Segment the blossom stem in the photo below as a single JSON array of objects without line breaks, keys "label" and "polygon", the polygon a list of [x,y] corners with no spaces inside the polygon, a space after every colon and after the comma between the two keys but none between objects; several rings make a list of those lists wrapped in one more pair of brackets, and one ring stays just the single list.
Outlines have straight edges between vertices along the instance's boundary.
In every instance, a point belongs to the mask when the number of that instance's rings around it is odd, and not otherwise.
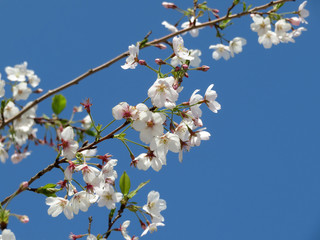
[{"label": "blossom stem", "polygon": [[137,145],[142,147],[148,149],[148,146],[143,145],[138,143],[125,138],[123,138],[123,140]]},{"label": "blossom stem", "polygon": [[114,119],[109,123],[104,127],[104,128],[99,131],[102,132],[113,123],[117,120],[115,119]]}]

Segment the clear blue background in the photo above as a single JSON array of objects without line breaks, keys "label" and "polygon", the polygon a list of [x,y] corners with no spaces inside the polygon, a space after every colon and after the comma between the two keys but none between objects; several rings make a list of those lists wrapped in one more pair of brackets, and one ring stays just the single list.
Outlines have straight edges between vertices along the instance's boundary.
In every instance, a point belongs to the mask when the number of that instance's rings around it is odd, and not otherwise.
[{"label": "clear blue background", "polygon": [[[119,175],[124,169],[128,172],[134,186],[150,178],[152,182],[140,192],[136,199],[141,205],[145,204],[148,191],[157,190],[167,202],[168,207],[164,214],[166,227],[159,228],[157,233],[147,235],[142,239],[152,239],[283,240],[320,240],[320,105],[319,59],[319,20],[320,1],[309,1],[306,8],[310,10],[309,24],[305,26],[308,30],[292,44],[280,44],[267,50],[257,43],[257,34],[250,30],[251,17],[235,20],[234,25],[226,31],[228,39],[238,36],[246,38],[248,43],[243,52],[228,61],[212,59],[208,45],[219,43],[212,28],[201,29],[199,38],[192,38],[189,34],[184,37],[186,47],[190,49],[200,48],[202,52],[202,63],[211,67],[210,72],[190,72],[190,77],[184,81],[185,88],[180,97],[180,101],[187,101],[194,89],[201,89],[202,96],[209,84],[214,83],[222,109],[217,115],[204,108],[204,124],[212,135],[211,139],[185,154],[183,164],[179,163],[176,154],[169,154],[168,163],[158,174],[151,169],[145,173],[129,167],[130,159],[123,145],[116,141],[103,142],[99,147],[99,154],[110,153],[120,161],[117,168]],[[164,20],[174,23],[181,16],[176,12],[162,8],[160,0],[114,1],[58,0],[54,1],[32,0],[28,1],[2,0],[0,4],[0,72],[5,75],[4,68],[26,61],[41,79],[41,86],[46,92],[70,80],[91,68],[99,65],[127,50],[127,46],[141,40],[152,29],[151,39],[170,33],[160,24]],[[73,107],[89,97],[94,104],[92,110],[97,122],[105,124],[112,120],[111,108],[123,100],[135,105],[146,98],[148,89],[157,77],[153,73],[140,66],[135,70],[121,70],[122,60],[109,68],[85,79],[80,84],[62,92],[68,99],[68,106],[62,116],[68,118]],[[103,233],[107,228],[107,209],[94,206],[86,213],[82,212],[71,221],[67,220],[63,214],[55,218],[48,216],[44,196],[26,192],[14,199],[9,207],[14,213],[25,214],[31,218],[29,224],[22,224],[12,217],[8,227],[15,233],[18,240],[39,239],[44,240],[67,239],[70,232],[86,233],[88,225],[87,217],[93,215],[92,234]],[[54,151],[45,146],[32,147],[32,155],[15,166],[10,161],[0,166],[1,199],[12,193],[21,183],[52,162],[55,156]],[[171,52],[157,49],[149,48],[141,51],[140,58],[152,64],[155,57],[165,58]],[[60,171],[56,169],[31,186],[37,187],[50,182],[54,183],[63,178]],[[127,213],[119,222],[131,218],[133,224],[129,228],[130,235],[140,235],[142,231],[133,214]],[[221,16],[232,1],[209,1],[209,6],[221,9]],[[50,99],[40,104],[37,113],[50,115]],[[297,9],[301,1],[287,4],[284,11]],[[192,5],[191,1],[175,1],[182,9]],[[111,239],[123,239],[119,233],[112,233]],[[134,152],[137,156],[142,150],[134,147]],[[250,1],[258,5],[268,1]],[[78,118],[85,117],[83,112]],[[133,130],[131,136],[137,136]]]}]

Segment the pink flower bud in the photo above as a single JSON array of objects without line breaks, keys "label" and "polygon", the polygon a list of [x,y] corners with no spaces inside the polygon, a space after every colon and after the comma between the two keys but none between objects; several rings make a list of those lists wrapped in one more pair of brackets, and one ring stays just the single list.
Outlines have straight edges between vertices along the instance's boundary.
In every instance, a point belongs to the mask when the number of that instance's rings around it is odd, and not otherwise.
[{"label": "pink flower bud", "polygon": [[23,223],[28,223],[29,221],[29,217],[26,215],[22,215],[18,216],[18,219]]},{"label": "pink flower bud", "polygon": [[189,74],[188,73],[184,73],[184,76],[188,78],[189,78]]},{"label": "pink flower bud", "polygon": [[168,9],[176,9],[177,7],[174,3],[166,2],[162,2],[163,7],[164,7]]},{"label": "pink flower bud", "polygon": [[219,10],[217,9],[212,9],[212,12],[215,13],[219,13]]},{"label": "pink flower bud", "polygon": [[291,24],[295,26],[299,26],[301,22],[299,18],[297,17],[293,17],[289,19],[287,19]]},{"label": "pink flower bud", "polygon": [[155,58],[155,62],[159,65],[162,65],[166,63],[161,59],[157,58],[156,60]]},{"label": "pink flower bud", "polygon": [[144,66],[147,65],[146,61],[144,60],[139,60],[138,62],[139,64]]},{"label": "pink flower bud", "polygon": [[32,92],[35,93],[42,93],[43,91],[43,89],[41,88],[39,88],[34,91]]},{"label": "pink flower bud", "polygon": [[185,71],[186,70],[190,67],[186,64],[183,64],[182,67]]},{"label": "pink flower bud", "polygon": [[198,70],[206,72],[211,68],[208,66],[204,65],[202,66],[197,68],[197,70]]},{"label": "pink flower bud", "polygon": [[27,181],[25,181],[21,183],[20,186],[20,190],[23,191],[27,189],[28,187],[29,186]]},{"label": "pink flower bud", "polygon": [[78,239],[83,237],[85,235],[76,235],[72,233],[70,233],[69,238],[69,239],[74,240]]},{"label": "pink flower bud", "polygon": [[165,49],[168,47],[166,45],[162,44],[158,44],[154,45],[154,46],[160,49]]},{"label": "pink flower bud", "polygon": [[141,227],[144,231],[145,230],[147,226],[146,225],[145,223],[140,220],[139,219]]},{"label": "pink flower bud", "polygon": [[178,71],[180,71],[180,67],[178,66],[176,66],[175,69],[176,73]]}]

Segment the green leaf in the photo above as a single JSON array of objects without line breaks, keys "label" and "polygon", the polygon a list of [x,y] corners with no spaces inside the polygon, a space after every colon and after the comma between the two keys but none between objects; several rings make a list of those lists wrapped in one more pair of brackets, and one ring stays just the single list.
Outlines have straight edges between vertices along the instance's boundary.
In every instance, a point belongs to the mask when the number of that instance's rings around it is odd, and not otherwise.
[{"label": "green leaf", "polygon": [[279,3],[275,5],[273,9],[274,9],[275,12],[279,10],[284,4],[285,3]]},{"label": "green leaf", "polygon": [[239,4],[240,0],[234,0],[233,3],[235,5]]},{"label": "green leaf", "polygon": [[133,212],[137,212],[139,208],[139,207],[134,205],[130,205],[126,207],[127,209]]},{"label": "green leaf", "polygon": [[128,194],[128,197],[129,199],[135,196],[140,189],[150,182],[150,180],[147,181],[142,183],[134,190]]},{"label": "green leaf", "polygon": [[246,4],[247,3],[243,2],[243,12],[246,12]]},{"label": "green leaf", "polygon": [[219,26],[222,30],[223,29],[227,27],[227,25],[231,20],[232,19],[227,19],[223,21],[219,24]]},{"label": "green leaf", "polygon": [[84,132],[90,136],[96,137],[95,136],[98,134],[96,132],[89,129]]},{"label": "green leaf", "polygon": [[63,95],[59,94],[60,95],[55,95],[52,100],[52,108],[53,112],[57,115],[61,113],[64,109],[66,106],[66,102],[67,102],[65,97]]},{"label": "green leaf", "polygon": [[120,178],[120,182],[119,183],[121,191],[124,195],[127,195],[129,193],[131,182],[130,184],[130,179],[126,172],[124,170],[124,172]]},{"label": "green leaf", "polygon": [[111,220],[113,218],[116,208],[115,208],[111,210],[109,214],[109,219]]},{"label": "green leaf", "polygon": [[48,197],[56,197],[56,192],[60,191],[60,189],[55,188],[56,186],[56,184],[49,183],[44,186],[40,187],[35,190],[36,193],[42,194]]}]

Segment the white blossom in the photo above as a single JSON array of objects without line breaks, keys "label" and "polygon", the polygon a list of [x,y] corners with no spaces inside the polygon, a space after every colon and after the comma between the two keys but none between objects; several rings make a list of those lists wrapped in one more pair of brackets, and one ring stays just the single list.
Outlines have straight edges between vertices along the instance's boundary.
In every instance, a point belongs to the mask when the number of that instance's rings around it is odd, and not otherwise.
[{"label": "white blossom", "polygon": [[1,236],[0,234],[0,240],[16,240],[16,238],[13,232],[9,229],[4,229],[2,232]]},{"label": "white blossom", "polygon": [[280,40],[276,34],[277,33],[271,32],[273,31],[268,31],[266,34],[259,36],[258,41],[260,44],[263,44],[264,48],[268,49],[272,47],[272,44],[276,45],[280,43]]},{"label": "white blossom", "polygon": [[2,142],[0,142],[0,161],[3,163],[5,163],[7,158],[8,158],[8,154],[4,147],[4,146]]},{"label": "white blossom", "polygon": [[216,91],[212,90],[212,88],[214,85],[215,84],[211,84],[207,89],[204,97],[205,103],[209,108],[212,112],[216,113],[221,109],[221,105],[216,101],[217,95]]},{"label": "white blossom", "polygon": [[[184,28],[182,29],[188,28],[194,24],[194,17],[192,16],[190,20],[191,21],[189,21],[182,23],[181,27]],[[193,37],[197,37],[199,34],[199,28],[195,29],[193,29],[189,31],[190,35]],[[196,26],[201,24],[202,23],[197,20],[199,19],[196,19],[195,23],[195,27]],[[183,33],[183,35],[185,34],[187,33]]]},{"label": "white blossom", "polygon": [[123,196],[123,194],[118,192],[115,192],[112,186],[108,184],[107,184],[102,188],[97,188],[96,191],[100,198],[98,201],[98,206],[101,207],[105,206],[110,210],[115,208],[115,203],[119,202],[122,200]]},{"label": "white blossom", "polygon": [[160,23],[170,31],[173,33],[177,32],[178,30],[175,26],[171,24],[166,21],[162,21],[164,22]]},{"label": "white blossom", "polygon": [[11,157],[11,161],[15,164],[16,164],[20,162],[25,158],[31,154],[31,152],[29,151],[21,153],[15,152]]},{"label": "white blossom", "polygon": [[307,31],[307,29],[303,27],[298,27],[300,28],[296,29],[290,33],[289,33],[292,37],[296,38],[294,37],[299,37],[302,33],[302,31]]},{"label": "white blossom", "polygon": [[139,170],[143,170],[145,171],[149,169],[150,167],[151,166],[153,170],[158,171],[160,171],[163,165],[165,165],[165,163],[162,159],[158,158],[155,152],[151,151],[150,152],[141,154],[133,160],[137,162],[137,167]]},{"label": "white blossom", "polygon": [[150,111],[144,111],[139,114],[139,119],[138,119],[132,123],[134,124],[132,125],[135,130],[140,131],[140,137],[141,141],[147,144],[151,141],[154,136],[157,136],[162,135],[163,131],[163,125],[161,125],[165,122],[166,118],[162,113],[154,113]]},{"label": "white blossom", "polygon": [[242,52],[242,47],[247,43],[246,39],[239,37],[234,38],[231,42],[230,40],[229,47],[230,53],[232,57],[234,57],[234,53],[238,54],[238,53]]},{"label": "white blossom", "polygon": [[35,88],[36,87],[39,85],[40,81],[40,79],[37,75],[33,74],[27,74],[28,78],[28,81],[31,86]]},{"label": "white blossom", "polygon": [[78,214],[80,210],[84,212],[88,212],[87,211],[91,204],[90,205],[89,196],[88,192],[82,191],[80,192],[75,193],[73,197],[71,198],[70,203],[72,207],[73,212],[76,214]]},{"label": "white blossom", "polygon": [[4,90],[5,85],[5,81],[1,79],[1,72],[0,74],[0,97],[3,97],[5,94],[5,88]]},{"label": "white blossom", "polygon": [[156,152],[159,157],[164,161],[164,165],[166,163],[165,158],[166,160],[166,156],[169,150],[173,152],[178,153],[180,149],[180,140],[178,135],[168,132],[167,133],[161,136],[157,136],[153,138],[150,144],[150,148],[151,150]]},{"label": "white blossom", "polygon": [[195,49],[195,50],[190,49],[189,51],[190,55],[191,56],[195,58],[192,60],[190,60],[190,66],[195,67],[199,67],[201,62],[201,59],[199,58],[201,55],[202,54],[200,50],[199,49]]},{"label": "white blossom", "polygon": [[229,46],[226,46],[222,44],[217,44],[215,45],[211,45],[210,44],[209,49],[215,49],[215,50],[212,55],[213,59],[218,60],[222,57],[226,60],[228,60],[230,57],[230,50]]},{"label": "white blossom", "polygon": [[143,206],[143,210],[150,214],[152,218],[159,219],[160,221],[164,221],[164,217],[159,213],[167,208],[166,203],[166,201],[162,199],[160,199],[160,195],[159,192],[154,191],[150,191],[148,195],[148,197],[147,204]]},{"label": "white blossom", "polygon": [[195,58],[191,56],[189,54],[188,48],[187,50],[184,46],[184,42],[182,37],[180,36],[175,36],[173,39],[172,44],[173,42],[173,49],[175,54],[179,59],[181,61],[189,60],[193,60]]},{"label": "white blossom", "polygon": [[286,20],[284,19],[280,19],[282,20],[277,21],[275,25],[275,32],[278,37],[282,36],[282,37],[286,35],[286,34],[291,28],[291,24],[286,22]]},{"label": "white blossom", "polygon": [[123,65],[121,67],[126,70],[127,69],[134,69],[136,68],[138,64],[137,60],[139,52],[139,44],[136,45],[136,46],[132,44],[132,45],[129,46],[129,55],[126,60],[126,63]]},{"label": "white blossom", "polygon": [[100,171],[98,169],[91,166],[89,166],[85,163],[84,163],[80,165],[79,165],[74,169],[77,171],[82,171],[83,177],[83,179],[86,183],[91,184],[100,173]]},{"label": "white blossom", "polygon": [[53,217],[57,217],[60,213],[64,212],[65,215],[69,220],[73,218],[73,210],[68,200],[60,197],[47,197],[46,200],[46,205],[49,205],[48,214],[52,216]]},{"label": "white blossom", "polygon": [[302,23],[308,24],[308,22],[304,19],[309,16],[309,11],[305,9],[305,7],[307,3],[307,1],[304,1],[304,2],[300,4],[298,9],[299,17]]},{"label": "white blossom", "polygon": [[5,70],[7,74],[7,78],[11,81],[17,81],[22,82],[26,80],[27,70],[27,62],[24,62],[24,63],[17,65],[16,65],[13,67],[7,66],[5,69]]},{"label": "white blossom", "polygon": [[79,145],[74,139],[74,132],[71,126],[67,126],[61,133],[61,134],[62,148],[63,146],[62,153],[60,154],[68,159],[70,159],[70,160],[74,158],[78,149]]},{"label": "white blossom", "polygon": [[86,129],[84,130],[90,129],[92,124],[91,117],[89,115],[85,115],[87,116],[81,120],[81,124],[82,128]]},{"label": "white blossom", "polygon": [[174,107],[179,95],[175,89],[173,89],[174,78],[172,77],[169,77],[165,78],[161,78],[157,79],[153,85],[149,88],[148,93],[148,97],[150,97],[153,105],[159,108],[164,107],[170,108]]},{"label": "white blossom", "polygon": [[122,236],[125,238],[123,239],[130,240],[131,240],[131,238],[128,234],[127,228],[128,228],[130,224],[130,220],[126,220],[126,221],[122,223],[124,224],[121,224],[120,228]]},{"label": "white blossom", "polygon": [[211,135],[209,132],[205,131],[202,130],[206,130],[206,128],[203,128],[198,130],[192,133],[194,134],[191,134],[190,143],[191,146],[200,146],[201,142],[201,140],[209,140],[209,139]]},{"label": "white blossom", "polygon": [[138,111],[135,106],[130,106],[128,103],[124,102],[120,102],[119,104],[112,108],[112,114],[115,119],[118,120],[132,118],[130,119],[136,120],[138,117]]},{"label": "white blossom", "polygon": [[165,224],[161,222],[153,222],[149,224],[141,235],[141,237],[145,235],[149,232],[152,233],[156,231],[157,231],[157,227],[160,226],[165,226]]},{"label": "white blossom", "polygon": [[32,90],[31,89],[27,87],[27,83],[26,82],[22,82],[14,86],[13,87],[13,98],[16,100],[26,100],[32,92]]},{"label": "white blossom", "polygon": [[270,18],[268,17],[264,18],[260,15],[256,14],[252,14],[251,16],[254,23],[251,23],[250,28],[251,26],[252,31],[257,32],[259,36],[261,36],[265,34],[269,31],[271,30]]},{"label": "white blossom", "polygon": [[11,118],[13,117],[19,113],[19,108],[15,106],[15,104],[11,101],[9,101],[6,105],[4,109],[4,118],[7,119]]},{"label": "white blossom", "polygon": [[199,89],[196,89],[191,96],[189,101],[190,109],[192,113],[195,118],[198,118],[202,116],[202,112],[200,108],[201,104],[200,102],[203,100],[203,97],[199,94],[196,93],[200,91]]}]

